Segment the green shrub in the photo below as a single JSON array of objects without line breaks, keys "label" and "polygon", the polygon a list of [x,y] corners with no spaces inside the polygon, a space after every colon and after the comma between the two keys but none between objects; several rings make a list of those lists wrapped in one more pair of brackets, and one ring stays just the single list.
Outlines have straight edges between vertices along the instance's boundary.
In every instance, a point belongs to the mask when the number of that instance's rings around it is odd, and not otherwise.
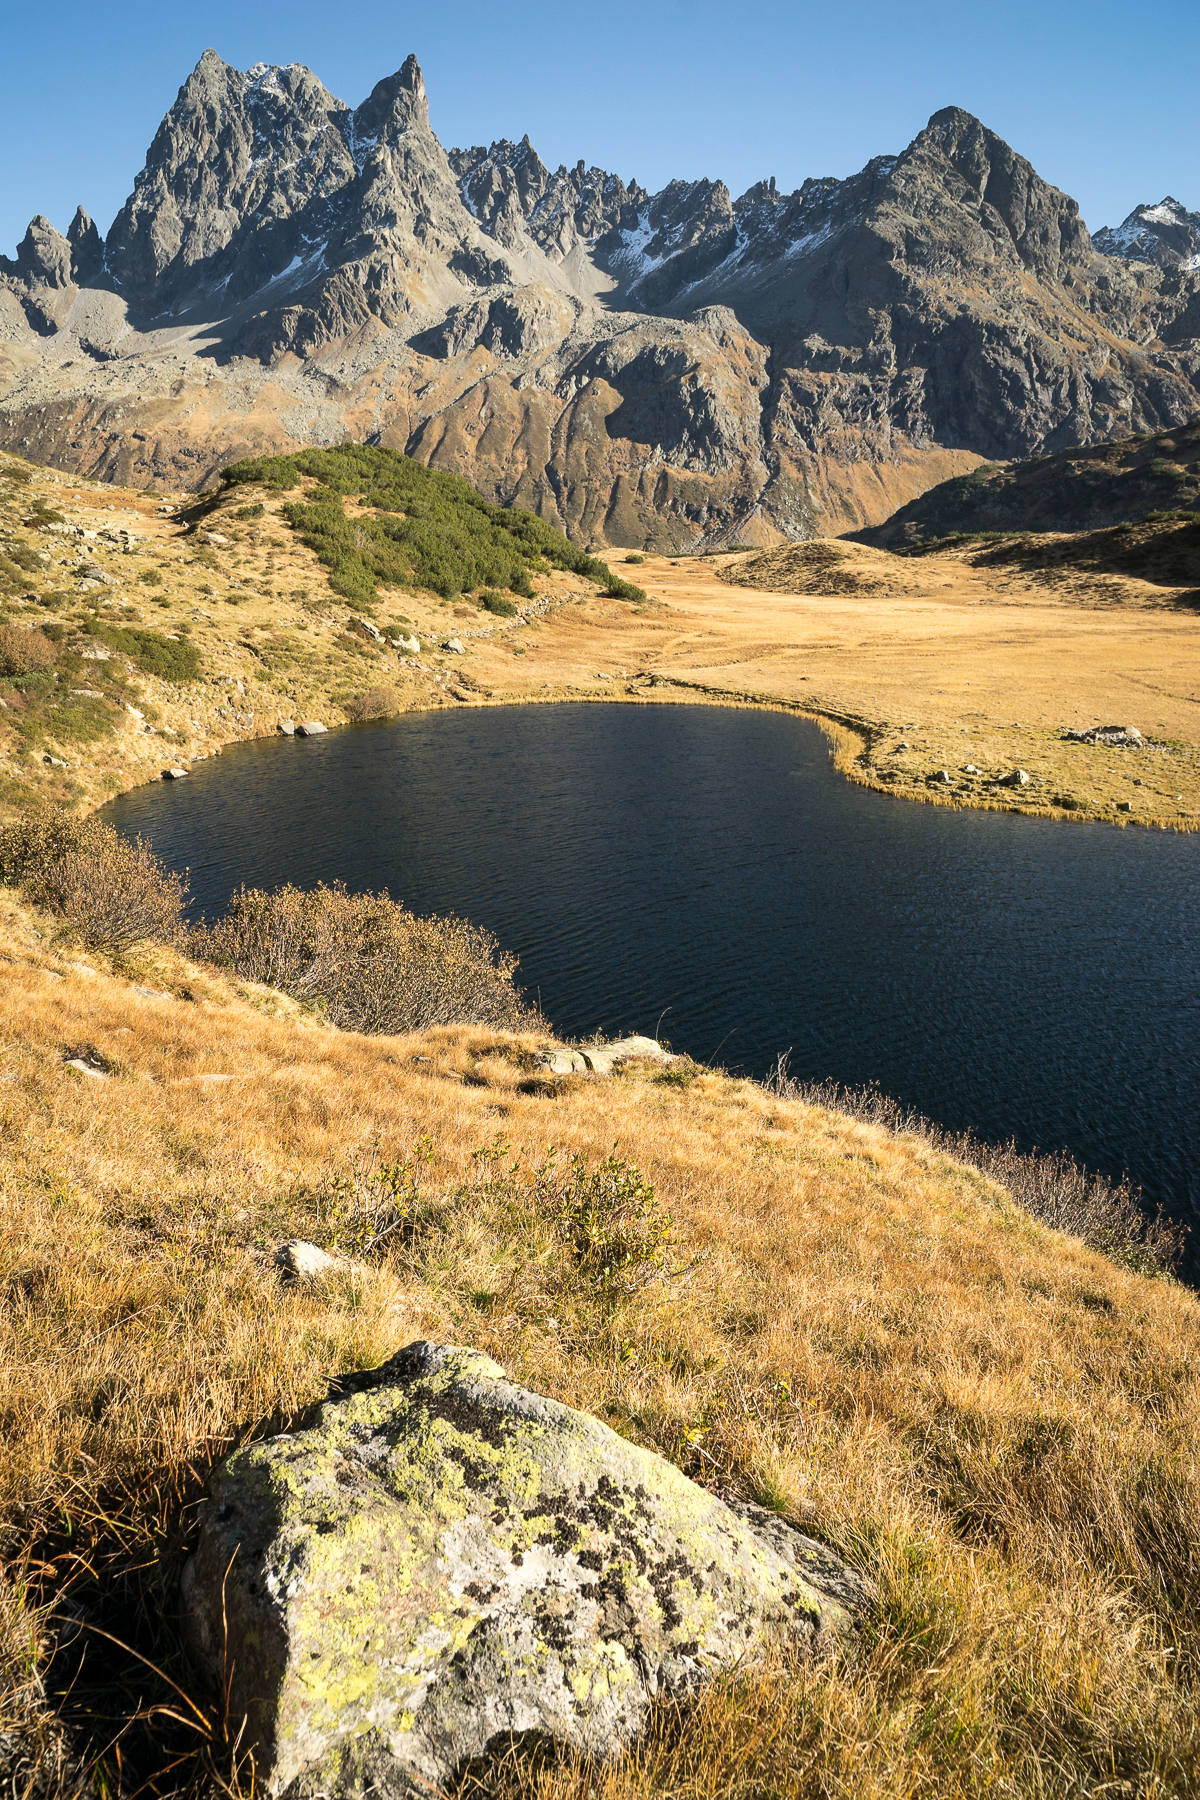
[{"label": "green shrub", "polygon": [[[346,444],[336,449],[298,452],[290,456],[249,459],[221,471],[229,487],[256,481],[279,491],[292,491],[306,475],[319,484],[284,508],[284,515],[328,569],[331,589],[359,605],[375,597],[377,584],[424,587],[447,598],[487,586],[532,598],[529,569],[562,568],[609,587],[616,581],[607,565],[581,551],[547,523],[522,509],[491,506],[462,477],[430,469],[400,453],[375,446]],[[376,515],[347,519],[342,501],[351,495]],[[642,597],[641,591],[621,583],[621,598]]]},{"label": "green shrub", "polygon": [[244,506],[236,509],[234,516],[239,519],[247,520],[262,517],[266,509],[261,502]]},{"label": "green shrub", "polygon": [[623,560],[626,564],[644,564],[645,560],[644,554],[626,554]]},{"label": "green shrub", "polygon": [[183,938],[182,914],[188,879],[168,871],[140,839],[131,844],[106,823],[42,808],[0,829],[0,882],[20,888],[24,899],[64,919],[68,933],[90,948],[119,954],[141,939],[172,943]]},{"label": "green shrub", "polygon": [[647,597],[645,590],[614,575],[610,574],[601,590],[602,596],[631,601],[645,601]]},{"label": "green shrub", "polygon": [[146,585],[157,586],[163,585],[163,577],[161,571],[155,568],[151,568],[139,572],[138,581]]},{"label": "green shrub", "polygon": [[513,603],[494,590],[484,590],[479,597],[479,602],[485,611],[496,616],[505,617],[515,616],[517,609]]},{"label": "green shrub", "polygon": [[174,641],[149,630],[132,626],[118,626],[90,619],[83,624],[83,630],[110,648],[127,656],[142,671],[170,682],[181,683],[197,678],[202,666],[200,654],[195,646],[184,641]]},{"label": "green shrub", "polygon": [[501,953],[492,933],[458,918],[418,918],[384,894],[351,895],[340,882],[305,892],[290,885],[273,892],[242,888],[233,896],[226,917],[193,933],[193,949],[201,956],[319,1008],[332,1024],[348,1030],[392,1034],[441,1024],[473,1022],[514,1029],[536,1027],[542,1022],[525,1004],[513,980],[517,958]]},{"label": "green shrub", "polygon": [[565,1179],[558,1176],[554,1152],[537,1170],[536,1194],[539,1210],[552,1222],[556,1237],[569,1253],[577,1272],[577,1280],[597,1295],[616,1297],[629,1295],[665,1275],[673,1225],[672,1217],[662,1211],[653,1187],[635,1165],[613,1153],[590,1170],[583,1152],[572,1154]]}]

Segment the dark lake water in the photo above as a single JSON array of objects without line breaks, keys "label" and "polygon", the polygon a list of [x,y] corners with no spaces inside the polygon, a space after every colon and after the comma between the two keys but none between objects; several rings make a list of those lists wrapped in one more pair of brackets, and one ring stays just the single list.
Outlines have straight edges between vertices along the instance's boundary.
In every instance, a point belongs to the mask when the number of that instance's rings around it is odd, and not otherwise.
[{"label": "dark lake water", "polygon": [[794,1075],[879,1086],[948,1126],[1071,1152],[1115,1177],[1126,1171],[1176,1217],[1196,1219],[1200,1198],[1200,838],[899,803],[839,778],[816,726],[779,714],[722,708],[567,704],[417,715],[308,740],[251,742],[199,766],[188,782],[138,789],[106,810],[121,830],[143,834],[172,867],[190,866],[196,909],[212,916],[236,885],[344,879],[352,889],[383,888],[418,912],[457,912],[486,925],[521,958],[520,979],[562,1033],[660,1031],[678,1050],[759,1076],[786,1050]]}]

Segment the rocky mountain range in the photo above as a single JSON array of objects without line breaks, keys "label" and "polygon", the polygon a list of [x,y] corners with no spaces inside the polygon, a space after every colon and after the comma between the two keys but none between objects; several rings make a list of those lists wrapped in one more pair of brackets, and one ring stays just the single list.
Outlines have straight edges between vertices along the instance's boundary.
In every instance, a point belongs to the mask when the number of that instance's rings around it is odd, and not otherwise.
[{"label": "rocky mountain range", "polygon": [[65,237],[40,216],[0,272],[0,442],[31,457],[131,483],[201,486],[234,458],[356,437],[464,474],[492,499],[529,506],[584,543],[666,548],[834,534],[880,521],[918,493],[987,459],[1022,458],[1180,424],[1200,409],[1200,270],[1173,248],[1192,215],[1147,207],[1094,245],[1075,205],[976,119],[953,107],[938,113],[901,154],[877,157],[849,179],[811,179],[790,195],[764,180],[735,200],[720,181],[673,182],[656,194],[595,167],[547,169],[528,140],[446,151],[430,126],[424,83],[414,57],[351,110],[300,65],[236,70],[206,51],[161,124],[131,194],[104,239],[81,209]]}]

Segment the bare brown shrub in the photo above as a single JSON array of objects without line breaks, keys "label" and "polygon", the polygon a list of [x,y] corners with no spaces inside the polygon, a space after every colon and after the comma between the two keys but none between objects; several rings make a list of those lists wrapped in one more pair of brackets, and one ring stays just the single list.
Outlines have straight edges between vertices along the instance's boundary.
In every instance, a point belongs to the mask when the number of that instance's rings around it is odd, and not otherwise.
[{"label": "bare brown shrub", "polygon": [[923,1138],[932,1148],[974,1168],[1006,1188],[1019,1205],[1045,1225],[1068,1234],[1118,1262],[1143,1273],[1174,1272],[1182,1262],[1189,1229],[1159,1212],[1149,1218],[1138,1191],[1127,1179],[1117,1183],[1079,1163],[1066,1152],[1022,1152],[1014,1140],[992,1145],[969,1131],[956,1133],[934,1123],[874,1087],[854,1089],[833,1082],[805,1083],[788,1076],[786,1055],[780,1057],[766,1084],[775,1095],[846,1114],[858,1121]]},{"label": "bare brown shrub", "polygon": [[383,894],[353,895],[339,883],[306,891],[288,885],[274,892],[242,888],[233,897],[226,917],[193,933],[194,954],[316,1006],[339,1028],[370,1033],[394,1033],[453,1023],[480,1023],[516,1029],[540,1023],[513,983],[518,959],[501,951],[492,933],[457,917],[418,917]]},{"label": "bare brown shrub", "polygon": [[53,668],[55,658],[54,645],[39,629],[0,624],[0,675],[15,676]]},{"label": "bare brown shrub", "polygon": [[359,721],[391,716],[400,710],[399,698],[394,688],[383,686],[370,688],[347,703],[345,710],[349,719]]},{"label": "bare brown shrub", "polygon": [[64,920],[69,933],[89,948],[119,954],[143,939],[171,945],[182,940],[182,916],[188,880],[169,871],[140,839],[131,844],[108,825],[93,818],[80,818],[41,808],[0,829],[0,882],[20,889],[25,898]]}]

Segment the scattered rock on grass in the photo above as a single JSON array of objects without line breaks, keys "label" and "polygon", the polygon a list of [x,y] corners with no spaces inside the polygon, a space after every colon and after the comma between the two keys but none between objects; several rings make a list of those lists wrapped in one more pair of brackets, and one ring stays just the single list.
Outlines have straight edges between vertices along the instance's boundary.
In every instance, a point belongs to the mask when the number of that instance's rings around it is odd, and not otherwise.
[{"label": "scattered rock on grass", "polygon": [[282,1273],[296,1279],[308,1279],[329,1273],[338,1268],[345,1267],[344,1260],[325,1251],[310,1242],[302,1240],[290,1240],[278,1245],[275,1254],[275,1263]]},{"label": "scattered rock on grass", "polygon": [[215,1471],[198,1547],[182,1579],[189,1653],[221,1699],[268,1795],[443,1793],[471,1762],[526,1732],[602,1759],[618,1752],[638,1730],[654,1697],[685,1692],[779,1637],[810,1653],[834,1646],[870,1599],[866,1580],[824,1548],[756,1508],[733,1508],[597,1420],[511,1383],[496,1362],[473,1350],[416,1343],[373,1372],[344,1377],[306,1426],[236,1451]]},{"label": "scattered rock on grass", "polygon": [[617,1063],[636,1058],[645,1058],[664,1063],[676,1060],[656,1041],[643,1036],[635,1035],[605,1044],[582,1045],[571,1049],[552,1047],[542,1053],[541,1064],[548,1072],[558,1074],[585,1072],[609,1074]]}]

